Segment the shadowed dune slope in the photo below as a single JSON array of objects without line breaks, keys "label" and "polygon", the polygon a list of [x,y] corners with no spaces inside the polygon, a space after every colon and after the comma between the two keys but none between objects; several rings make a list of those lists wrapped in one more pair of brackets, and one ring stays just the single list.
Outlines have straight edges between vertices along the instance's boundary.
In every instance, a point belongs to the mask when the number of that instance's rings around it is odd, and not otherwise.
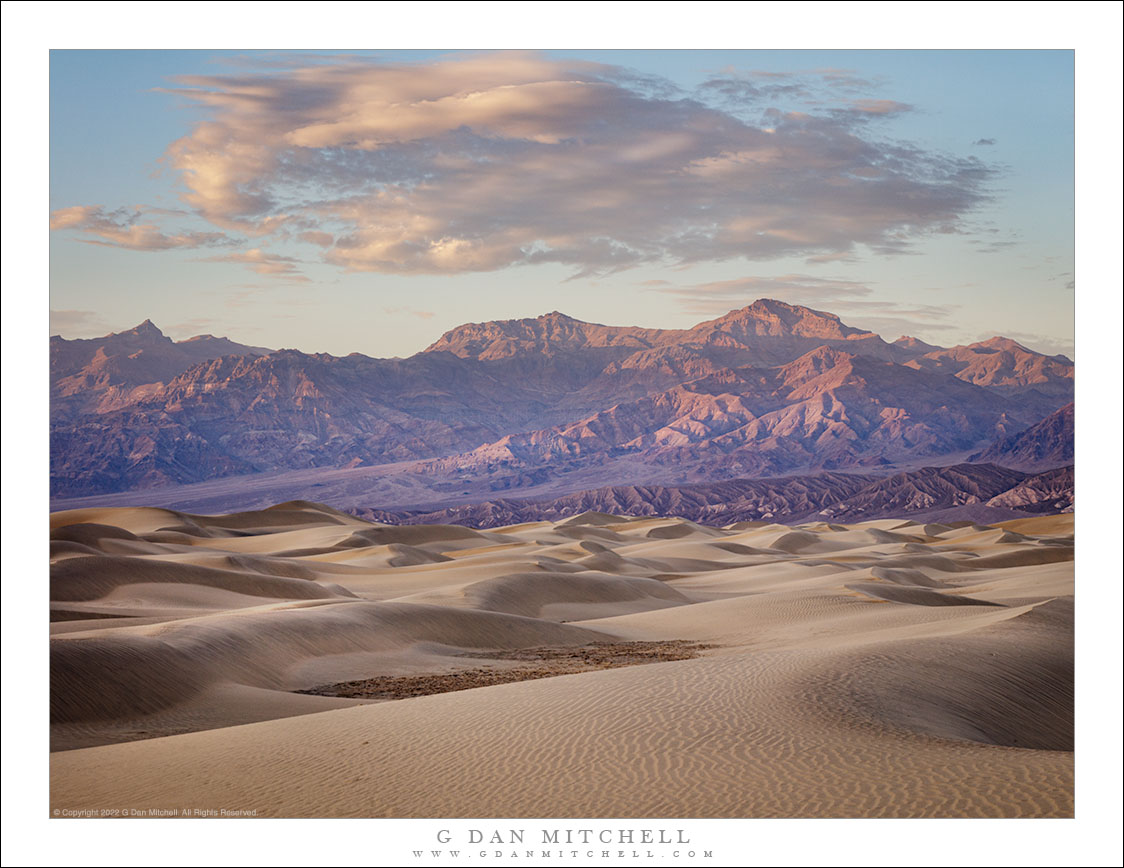
[{"label": "shadowed dune slope", "polygon": [[[1054,600],[1041,604],[1015,619],[1005,620],[969,636],[925,640],[847,656],[841,668],[833,665],[823,678],[824,695],[844,713],[858,712],[880,722],[929,735],[1013,747],[1072,752],[1074,745],[1073,703],[1074,699],[1073,613],[1071,600]],[[986,667],[979,664],[981,658],[989,659]]]},{"label": "shadowed dune slope", "polygon": [[[882,519],[855,524],[821,521],[795,526],[746,521],[717,530],[672,517],[630,519],[597,512],[482,531],[464,527],[376,525],[300,500],[245,515],[204,516],[154,509],[84,510],[52,516],[51,635],[52,807],[107,803],[126,808],[197,804],[255,809],[263,816],[1036,817],[1073,815],[1073,515],[1021,519],[998,526]],[[539,657],[595,643],[684,641],[704,644],[697,655],[500,684]],[[455,692],[350,698],[298,693],[336,683],[408,677],[418,683],[469,679]]]}]

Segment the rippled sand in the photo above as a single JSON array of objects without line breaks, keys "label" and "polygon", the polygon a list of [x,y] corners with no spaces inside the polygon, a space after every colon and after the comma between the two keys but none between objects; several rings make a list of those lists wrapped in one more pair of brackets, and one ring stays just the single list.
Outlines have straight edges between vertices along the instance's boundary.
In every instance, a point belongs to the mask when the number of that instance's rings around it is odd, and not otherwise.
[{"label": "rippled sand", "polygon": [[[821,523],[792,527],[743,522],[720,530],[673,518],[630,519],[598,514],[483,531],[447,526],[375,526],[314,503],[295,502],[255,513],[203,517],[153,508],[82,510],[52,514],[51,808],[110,805],[118,809],[191,805],[257,810],[259,816],[485,817],[1035,817],[1073,816],[1073,516],[1021,520],[994,527],[885,520],[845,526]],[[700,644],[699,656],[501,683],[486,672],[520,667],[528,649],[673,640]],[[411,677],[410,684],[441,683],[468,670],[490,686],[398,699],[361,699],[303,693],[341,682]]]}]

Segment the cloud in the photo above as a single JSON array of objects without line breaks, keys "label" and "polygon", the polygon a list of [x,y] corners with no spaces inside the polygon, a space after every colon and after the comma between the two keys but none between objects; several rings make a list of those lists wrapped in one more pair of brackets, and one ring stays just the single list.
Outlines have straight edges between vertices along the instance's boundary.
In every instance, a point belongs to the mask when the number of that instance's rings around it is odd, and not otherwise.
[{"label": "cloud", "polygon": [[70,309],[50,309],[49,313],[50,331],[52,335],[73,335],[77,333],[89,334],[96,331],[99,335],[109,333],[110,327],[100,314],[93,311]]},{"label": "cloud", "polygon": [[[940,226],[954,225],[986,199],[991,170],[979,160],[946,156],[869,134],[873,118],[890,123],[907,105],[866,96],[872,84],[845,70],[717,76],[689,96],[665,81],[603,64],[551,59],[521,52],[499,52],[412,64],[353,58],[244,66],[231,74],[180,76],[173,91],[202,108],[205,119],[167,149],[166,161],[181,177],[184,205],[221,230],[312,243],[325,261],[352,272],[457,273],[536,263],[561,263],[579,277],[614,272],[649,262],[677,265],[736,259],[763,260],[790,255],[839,256],[862,244],[880,252],[907,253],[913,241]],[[742,94],[765,109],[755,123],[730,107]]]},{"label": "cloud", "polygon": [[1064,279],[1063,285],[1066,290],[1075,290],[1075,279],[1073,271],[1064,271],[1055,274],[1047,278],[1048,282],[1055,282]]},{"label": "cloud", "polygon": [[109,212],[103,206],[71,206],[51,212],[50,225],[51,230],[74,230],[88,236],[78,239],[86,243],[143,251],[158,251],[174,249],[229,246],[237,242],[222,232],[187,232],[166,235],[155,223],[138,223],[144,213],[151,212],[155,209],[117,209]]},{"label": "cloud", "polygon": [[656,291],[677,297],[687,312],[698,314],[721,314],[746,305],[759,298],[766,297],[809,306],[825,305],[832,311],[847,300],[869,296],[873,290],[857,281],[829,279],[799,274],[785,274],[777,276],[755,276],[683,286],[655,286]]},{"label": "cloud", "polygon": [[732,107],[755,105],[762,106],[784,104],[790,109],[797,105],[812,106],[824,106],[841,103],[892,102],[853,98],[858,94],[867,93],[877,88],[880,83],[857,76],[852,69],[820,69],[782,72],[759,70],[741,70],[730,67],[704,81],[696,90],[704,100],[719,100]]},{"label": "cloud", "polygon": [[830,119],[839,129],[847,129],[914,110],[912,105],[870,95],[878,86],[877,82],[857,77],[852,71],[828,69],[783,73],[726,69],[701,84],[695,93],[704,101],[719,104],[737,116],[746,119],[756,117],[768,132],[776,132],[770,119],[790,115],[796,117],[811,112]]},{"label": "cloud", "polygon": [[297,264],[301,261],[296,258],[270,253],[259,248],[253,248],[248,250],[207,258],[202,261],[240,263],[246,265],[256,273],[293,282],[310,282],[309,278],[299,271]]},{"label": "cloud", "polygon": [[719,75],[711,77],[700,85],[697,90],[700,96],[707,100],[717,99],[733,106],[764,103],[777,100],[809,102],[814,100],[814,88],[806,79],[796,74],[755,71],[744,72],[728,68]]},{"label": "cloud", "polygon": [[425,310],[418,310],[402,307],[384,307],[383,312],[388,315],[392,315],[404,314],[411,315],[421,319],[432,319],[437,312]]},{"label": "cloud", "polygon": [[814,255],[805,259],[805,264],[822,264],[838,262],[852,262],[856,261],[856,257],[852,254],[848,252],[834,252]]},{"label": "cloud", "polygon": [[888,99],[867,99],[853,99],[848,102],[849,110],[860,114],[882,116],[898,114],[912,110],[912,105]]},{"label": "cloud", "polygon": [[901,303],[876,300],[861,301],[855,300],[845,300],[837,303],[835,312],[844,315],[848,323],[874,331],[889,341],[901,335],[911,335],[935,342],[937,332],[957,332],[962,330],[962,324],[955,316],[960,307],[956,305],[934,305]]},{"label": "cloud", "polygon": [[314,244],[321,247],[330,247],[334,244],[335,240],[331,233],[319,231],[307,231],[299,234],[298,238],[303,241]]},{"label": "cloud", "polygon": [[977,253],[997,253],[1018,246],[1019,242],[1013,239],[984,241],[985,240],[973,239],[967,242],[974,247]]}]

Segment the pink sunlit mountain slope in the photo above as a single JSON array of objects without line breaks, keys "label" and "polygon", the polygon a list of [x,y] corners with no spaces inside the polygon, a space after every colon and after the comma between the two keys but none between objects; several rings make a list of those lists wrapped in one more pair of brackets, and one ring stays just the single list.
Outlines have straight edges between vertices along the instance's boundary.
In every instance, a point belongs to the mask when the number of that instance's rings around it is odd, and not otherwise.
[{"label": "pink sunlit mountain slope", "polygon": [[[272,351],[207,336],[175,343],[148,322],[129,332],[79,342],[52,338],[52,492],[56,500],[213,482],[316,470],[393,474],[402,492],[395,505],[430,503],[499,491],[511,494],[549,484],[555,491],[591,488],[590,482],[675,484],[848,469],[865,472],[953,463],[1025,431],[1072,400],[1073,364],[1063,357],[1038,354],[1004,337],[948,350],[906,338],[889,344],[872,332],[848,326],[833,314],[766,299],[688,329],[650,329],[589,324],[556,312],[532,319],[469,324],[452,329],[425,350],[403,360]],[[1065,464],[1068,430],[1054,426],[1044,436],[1058,439],[1056,467]],[[353,492],[341,506],[372,506]]]}]

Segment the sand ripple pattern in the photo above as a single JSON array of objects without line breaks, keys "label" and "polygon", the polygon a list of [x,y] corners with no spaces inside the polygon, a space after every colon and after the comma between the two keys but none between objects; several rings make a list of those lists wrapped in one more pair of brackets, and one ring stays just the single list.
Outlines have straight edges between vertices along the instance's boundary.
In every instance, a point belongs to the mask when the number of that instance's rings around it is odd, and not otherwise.
[{"label": "sand ripple pattern", "polygon": [[[94,510],[56,514],[52,641],[52,808],[102,804],[148,808],[189,804],[258,810],[264,816],[487,817],[1059,817],[1073,814],[1072,535],[1072,515],[1019,521],[1016,527],[930,524],[884,520],[855,525],[737,525],[720,531],[671,518],[624,519],[602,513],[491,530],[376,526],[300,501],[252,514],[211,517],[152,510]],[[698,657],[376,703],[293,693],[320,684],[374,676],[414,675],[504,664],[492,651],[618,640],[674,640],[713,644]]]}]

